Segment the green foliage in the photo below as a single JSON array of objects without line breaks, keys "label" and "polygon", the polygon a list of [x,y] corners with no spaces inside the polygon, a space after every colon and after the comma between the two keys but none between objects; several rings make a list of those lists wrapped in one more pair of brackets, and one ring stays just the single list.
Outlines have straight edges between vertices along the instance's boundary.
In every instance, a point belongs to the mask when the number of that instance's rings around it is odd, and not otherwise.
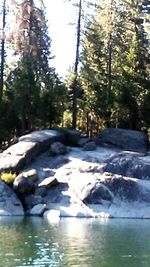
[{"label": "green foliage", "polygon": [[[65,86],[56,73],[55,69],[50,67],[49,63],[52,57],[51,50],[51,39],[48,34],[48,30],[44,7],[36,8],[34,1],[29,1],[25,1],[22,6],[23,10],[19,10],[15,14],[20,17],[18,22],[21,28],[17,32],[19,38],[14,42],[20,49],[15,51],[18,55],[16,67],[12,68],[6,79],[6,88],[0,103],[0,145],[4,141],[8,141],[15,135],[19,135],[23,134],[27,131],[40,128],[50,128],[58,126],[63,126],[67,127],[71,126],[72,122],[71,114],[73,109],[73,100],[75,96],[75,114],[78,110],[77,127],[92,133],[95,126],[97,133],[100,127],[106,127],[110,126],[137,129],[150,128],[149,111],[150,92],[149,41],[149,5],[148,1],[130,1],[117,0],[107,1],[101,0],[100,5],[96,5],[96,11],[93,16],[89,16],[86,22],[86,27],[82,41],[82,50],[80,56],[80,73],[69,72]],[[32,9],[28,8],[29,15],[28,28],[22,28],[26,25],[22,13],[25,7],[26,2],[28,6],[32,4]],[[76,67],[78,67],[78,56],[77,58]]]},{"label": "green foliage", "polygon": [[[137,99],[138,95],[136,88],[137,89],[127,76],[124,73],[124,76],[120,77],[116,83],[115,85],[116,99],[118,114],[117,123],[117,127],[125,128],[138,129],[140,128],[139,107],[138,109]],[[114,111],[116,107],[114,105]]]},{"label": "green foliage", "polygon": [[0,175],[1,180],[5,182],[7,184],[12,184],[14,181],[16,177],[16,174],[11,172],[2,172]]},{"label": "green foliage", "polygon": [[39,117],[41,121],[41,126],[51,128],[56,125],[60,125],[61,121],[62,121],[63,113],[66,107],[65,105],[66,101],[66,89],[64,85],[59,79],[59,78],[55,73],[53,69],[52,71],[47,78],[48,79],[49,77],[49,82],[41,91],[41,104]]},{"label": "green foliage", "polygon": [[15,134],[15,130],[17,123],[17,117],[13,109],[12,105],[13,104],[9,102],[8,99],[3,97],[3,98],[0,102],[0,136],[0,147],[2,146],[2,142],[7,142],[7,146],[9,141]]},{"label": "green foliage", "polygon": [[30,130],[34,127],[38,114],[38,108],[40,100],[40,87],[36,81],[35,79],[35,75],[32,67],[33,67],[31,60],[27,57],[23,57],[19,63],[18,62],[18,66],[15,70],[15,74],[11,81],[7,84],[7,89],[6,93],[8,98],[11,103],[13,110],[17,117],[18,121],[18,127],[16,126],[17,130],[21,133],[25,132],[26,130]]},{"label": "green foliage", "polygon": [[146,91],[143,97],[142,96],[141,111],[140,109],[141,113],[141,123],[143,128],[148,128],[146,129],[150,128],[150,91],[148,90],[146,90]]},{"label": "green foliage", "polygon": [[7,82],[7,88],[6,93],[7,97],[11,103],[14,113],[17,117],[17,121],[16,130],[18,134],[23,134],[26,130],[30,131],[37,128],[51,128],[55,123],[60,124],[65,106],[66,91],[64,86],[56,74],[54,69],[49,68],[49,72],[46,78],[45,83],[40,81],[36,79],[36,73],[34,70],[34,65],[29,57],[23,57],[19,63],[17,68],[11,73],[10,78]]},{"label": "green foliage", "polygon": [[121,127],[135,129],[141,129],[145,125],[150,126],[148,117],[148,112],[149,92],[150,77],[149,60],[148,33],[146,33],[143,15],[147,17],[148,13],[143,5],[138,5],[136,1],[100,1],[100,5],[97,7],[95,16],[90,23],[87,23],[81,56],[81,60],[82,64],[80,74],[81,83],[84,90],[84,105],[82,105],[83,111],[91,113],[92,111],[98,120],[99,116],[104,122],[106,127],[107,126]]},{"label": "green foliage", "polygon": [[72,115],[70,111],[70,109],[69,111],[68,109],[64,111],[63,116],[63,126],[69,128],[71,127],[72,119]]},{"label": "green foliage", "polygon": [[[51,45],[51,40],[48,34],[48,29],[45,17],[45,12],[44,8],[36,8],[33,0],[33,11],[30,15],[31,22],[30,20],[29,34],[25,36],[23,31],[19,28],[19,40],[22,45],[22,49],[18,51],[19,55],[18,59],[18,63],[16,67],[10,71],[6,81],[6,88],[5,95],[7,100],[10,104],[12,112],[15,116],[14,125],[13,127],[17,135],[23,134],[27,131],[29,132],[35,129],[44,127],[51,128],[53,124],[57,123],[60,124],[63,111],[65,107],[65,88],[63,84],[60,80],[54,69],[49,66],[49,61],[52,57],[50,49]],[[31,45],[30,50],[27,44]],[[20,16],[20,20],[24,20]]]}]

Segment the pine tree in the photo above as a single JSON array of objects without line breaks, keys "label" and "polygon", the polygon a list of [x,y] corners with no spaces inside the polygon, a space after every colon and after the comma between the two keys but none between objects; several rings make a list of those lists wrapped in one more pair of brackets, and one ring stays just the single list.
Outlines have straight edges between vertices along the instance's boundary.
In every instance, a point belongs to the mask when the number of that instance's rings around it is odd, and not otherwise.
[{"label": "pine tree", "polygon": [[[145,16],[147,17],[147,11],[141,11],[141,5],[136,1],[119,1],[112,0],[108,1],[100,1],[95,17],[87,27],[82,55],[82,63],[81,76],[87,101],[88,109],[104,120],[106,126],[116,126],[127,127],[137,129],[142,127],[141,118],[141,108],[142,100],[146,94],[149,77],[148,66],[148,42],[144,25]],[[144,8],[147,10],[145,5]]]},{"label": "pine tree", "polygon": [[[24,1],[15,1],[14,9],[11,10],[14,14],[15,22],[11,35],[10,41],[16,53],[19,57],[18,65],[15,69],[11,71],[7,81],[7,95],[12,101],[15,111],[18,116],[18,121],[21,122],[21,129],[22,133],[26,130],[30,131],[36,127],[40,127],[43,125],[42,120],[46,123],[45,121],[50,122],[49,128],[51,125],[51,121],[57,118],[53,114],[47,111],[48,109],[52,111],[51,107],[55,105],[54,90],[58,94],[56,87],[58,84],[58,78],[56,79],[53,69],[49,67],[49,61],[51,58],[51,53],[50,48],[51,44],[51,40],[48,34],[47,22],[45,18],[45,9],[43,5],[43,1],[41,1],[42,6],[37,9],[33,0],[28,0]],[[46,102],[43,106],[43,101],[45,94],[49,100],[51,97],[51,105],[49,107],[50,102]],[[61,114],[57,112],[58,116],[62,116]],[[49,118],[46,114],[49,113]],[[45,114],[45,119],[43,116]]]},{"label": "pine tree", "polygon": [[[121,112],[119,112],[120,116],[118,117],[118,121],[121,126],[125,127],[129,127],[133,129],[140,129],[143,124],[143,120],[141,116],[141,107],[144,97],[146,93],[148,84],[149,76],[147,61],[149,56],[148,51],[148,41],[146,32],[144,26],[144,19],[143,12],[141,12],[141,4],[137,1],[127,1],[125,7],[124,6],[126,15],[125,20],[126,33],[124,40],[124,46],[126,47],[126,51],[124,54],[124,64],[122,65],[122,69],[120,77],[116,86],[117,87],[120,83],[118,90],[118,98],[117,102],[120,110],[122,110],[124,114],[121,119]],[[126,115],[125,111],[126,109]]]},{"label": "pine tree", "polygon": [[21,57],[29,57],[31,60],[38,80],[39,76],[45,78],[47,72],[49,67],[49,63],[48,62],[51,57],[50,46],[51,48],[51,40],[48,34],[48,30],[47,23],[45,16],[45,8],[42,0],[41,2],[42,6],[39,8],[36,7],[33,0],[28,0],[24,1],[15,1],[15,4],[12,4],[12,11],[11,11],[14,16],[15,20],[11,33],[8,34],[9,39],[12,44],[16,54],[17,54]]},{"label": "pine tree", "polygon": [[[113,56],[115,55],[114,44],[116,41],[116,28],[114,19],[115,17],[114,1],[101,1],[101,4],[97,7],[97,11],[95,16],[91,23],[87,25],[87,30],[86,30],[82,56],[82,66],[81,74],[83,82],[84,89],[88,94],[91,100],[86,103],[92,103],[92,111],[99,117],[103,118],[108,126],[109,125],[112,97],[112,86],[114,71],[112,62],[113,61]],[[87,90],[85,87],[86,83],[88,86]]]}]

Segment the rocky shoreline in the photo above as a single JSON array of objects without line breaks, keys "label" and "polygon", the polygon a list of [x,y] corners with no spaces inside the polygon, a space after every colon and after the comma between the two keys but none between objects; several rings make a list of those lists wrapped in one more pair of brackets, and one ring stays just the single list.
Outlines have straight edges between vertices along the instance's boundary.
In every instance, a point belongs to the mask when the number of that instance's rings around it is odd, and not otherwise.
[{"label": "rocky shoreline", "polygon": [[121,129],[114,129],[110,128],[105,130],[98,139],[94,140],[81,137],[79,132],[66,129],[37,131],[19,138],[18,142],[0,154],[0,173],[9,172],[16,173],[16,177],[12,183],[8,185],[0,179],[0,216],[42,216],[49,219],[64,217],[83,217],[118,218],[150,218],[150,159],[148,143],[148,137],[145,133]]}]

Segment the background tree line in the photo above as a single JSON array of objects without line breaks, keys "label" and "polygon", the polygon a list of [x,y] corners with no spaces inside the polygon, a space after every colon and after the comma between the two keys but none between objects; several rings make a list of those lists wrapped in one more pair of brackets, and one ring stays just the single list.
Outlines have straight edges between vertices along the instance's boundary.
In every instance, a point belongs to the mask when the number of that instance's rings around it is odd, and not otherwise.
[{"label": "background tree line", "polygon": [[[7,141],[14,137],[36,129],[46,128],[50,128],[58,126],[66,126],[80,129],[90,135],[97,134],[102,128],[110,126],[142,130],[149,128],[150,120],[149,114],[150,108],[149,102],[150,98],[150,68],[149,23],[150,3],[146,0],[132,0],[122,1],[112,0],[102,1],[96,0],[91,3],[86,0],[75,1],[77,14],[77,46],[75,58],[75,63],[71,71],[67,74],[65,82],[61,80],[54,68],[50,67],[50,62],[53,56],[51,50],[51,38],[49,37],[46,16],[46,10],[42,0],[39,1],[40,5],[36,7],[36,1],[32,0],[18,1],[20,0],[9,0],[9,5],[7,0],[1,0],[1,27],[0,90],[0,142]],[[6,52],[11,49],[13,56],[13,64],[7,61]],[[8,21],[13,16],[13,23]],[[92,10],[89,15],[88,10]]]},{"label": "background tree line", "polygon": [[[66,93],[64,84],[60,79],[56,71],[49,63],[53,56],[51,52],[51,39],[49,36],[45,12],[46,12],[43,1],[40,1],[40,5],[37,7],[34,0],[29,0],[22,1],[14,0],[8,0],[1,1],[2,20],[6,22],[2,24],[1,51],[1,84],[4,84],[1,87],[0,110],[0,142],[7,140],[9,140],[14,137],[39,128],[49,128],[60,123],[64,109]],[[6,55],[6,50],[9,55],[8,46],[13,56],[13,65],[8,61]]]},{"label": "background tree line", "polygon": [[81,63],[81,67],[79,75],[80,84],[84,92],[80,107],[80,114],[81,112],[87,127],[91,120],[99,127],[120,127],[140,130],[145,128],[148,129],[150,125],[150,101],[150,43],[149,34],[150,2],[146,0],[133,0],[121,1],[113,0],[103,1],[101,0],[97,6],[96,11],[91,20],[86,22],[83,41],[82,40]]}]

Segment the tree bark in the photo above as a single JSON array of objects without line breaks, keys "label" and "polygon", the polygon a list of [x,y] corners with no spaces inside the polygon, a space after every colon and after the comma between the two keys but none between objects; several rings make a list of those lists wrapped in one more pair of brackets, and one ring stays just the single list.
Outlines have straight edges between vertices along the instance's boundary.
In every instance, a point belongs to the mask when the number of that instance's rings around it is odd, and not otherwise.
[{"label": "tree bark", "polygon": [[2,17],[3,15],[2,22],[2,31],[3,35],[1,41],[1,58],[0,73],[0,99],[2,98],[3,92],[4,76],[4,70],[5,54],[5,47],[4,32],[6,21],[6,0],[3,0],[3,4]]},{"label": "tree bark", "polygon": [[72,128],[75,129],[76,129],[77,119],[77,82],[78,72],[79,56],[80,41],[81,31],[81,18],[82,4],[82,0],[79,0],[79,11],[78,15],[77,32],[77,39],[76,50],[76,54],[74,70],[74,79],[72,84],[73,94],[72,112]]},{"label": "tree bark", "polygon": [[110,96],[112,84],[112,41],[111,32],[109,35],[108,53],[108,104],[110,100]]}]

